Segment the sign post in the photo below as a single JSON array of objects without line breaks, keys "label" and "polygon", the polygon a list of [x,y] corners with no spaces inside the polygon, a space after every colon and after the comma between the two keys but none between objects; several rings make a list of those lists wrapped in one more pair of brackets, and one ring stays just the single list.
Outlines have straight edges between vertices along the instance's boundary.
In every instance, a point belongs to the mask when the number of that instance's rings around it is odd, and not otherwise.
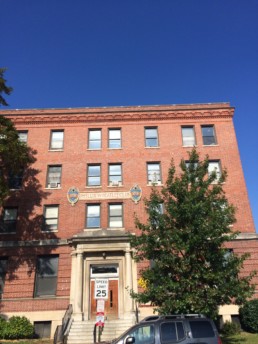
[{"label": "sign post", "polygon": [[95,286],[94,297],[97,301],[97,310],[96,321],[96,325],[99,329],[98,334],[98,340],[100,343],[100,338],[103,331],[104,325],[104,319],[105,303],[105,299],[108,299],[108,279],[95,279]]}]

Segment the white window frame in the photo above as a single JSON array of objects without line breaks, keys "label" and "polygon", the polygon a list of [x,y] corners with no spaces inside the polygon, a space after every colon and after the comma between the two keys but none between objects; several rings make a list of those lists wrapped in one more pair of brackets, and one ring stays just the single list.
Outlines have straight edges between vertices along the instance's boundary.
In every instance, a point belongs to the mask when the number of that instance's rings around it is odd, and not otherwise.
[{"label": "white window frame", "polygon": [[[48,166],[47,177],[47,188],[60,188],[61,186],[62,167],[62,165],[50,165]],[[57,169],[58,167],[59,171],[54,171],[55,167]],[[52,176],[53,175],[55,176]]]},{"label": "white window frame", "polygon": [[209,161],[208,170],[208,174],[211,175],[211,173],[215,170],[217,175],[216,180],[213,181],[216,182],[217,182],[220,177],[221,177],[221,173],[222,173],[220,160],[211,160]]},{"label": "white window frame", "polygon": [[[123,203],[111,203],[109,204],[108,215],[108,220],[109,228],[123,228],[123,220],[124,222],[123,215]],[[121,213],[117,215],[113,215],[112,212],[113,211],[115,211],[114,207],[119,207],[119,212]]]},{"label": "white window frame", "polygon": [[26,130],[22,131],[18,131],[18,135],[19,141],[25,144],[27,144],[28,138],[28,131]]},{"label": "white window frame", "polygon": [[[92,128],[88,130],[88,149],[91,150],[100,150],[102,147],[102,133],[101,129],[92,129]],[[99,133],[99,138],[93,138],[91,137],[93,132],[98,133]],[[94,147],[95,145],[96,143],[96,147]]]},{"label": "white window frame", "polygon": [[[121,186],[122,184],[122,164],[120,163],[110,163],[108,166],[108,180],[109,186]],[[119,174],[111,171],[112,169],[112,167],[119,167],[120,169]]]},{"label": "white window frame", "polygon": [[63,150],[64,146],[64,130],[51,130],[50,141],[50,150],[56,150],[58,151]]},{"label": "white window frame", "polygon": [[182,135],[182,140],[183,146],[187,147],[191,147],[196,146],[196,143],[195,130],[194,126],[188,125],[190,126],[183,126],[181,127]]},{"label": "white window frame", "polygon": [[[101,186],[101,164],[88,164],[87,167],[87,186],[90,187],[97,187]],[[90,171],[91,167],[98,167],[99,169],[99,174],[95,175]],[[93,183],[90,181],[94,178],[99,178],[99,183]]]},{"label": "white window frame", "polygon": [[[101,208],[100,204],[91,203],[86,205],[86,228],[100,228],[101,224]],[[89,219],[97,219],[98,221],[98,225],[90,225],[89,221],[91,220]],[[94,209],[92,208],[98,209],[98,212],[92,213],[90,210],[90,209]]]},{"label": "white window frame", "polygon": [[122,147],[122,133],[121,128],[109,128],[108,131],[108,148],[111,149],[121,149]]},{"label": "white window frame", "polygon": [[[145,127],[145,147],[152,148],[158,147],[159,146],[158,133],[158,127]],[[150,135],[150,131],[155,132],[155,135],[151,134]],[[153,144],[152,145],[152,140],[155,143]]]},{"label": "white window frame", "polygon": [[[147,162],[147,179],[148,185],[154,185],[152,184],[158,185],[162,183],[161,172],[161,166],[160,162]],[[156,168],[152,168],[155,167],[156,165]]]},{"label": "white window frame", "polygon": [[[59,211],[59,206],[57,205],[45,205],[44,208],[44,231],[50,231],[48,232],[57,231],[58,229]],[[51,212],[56,214],[49,216]]]}]

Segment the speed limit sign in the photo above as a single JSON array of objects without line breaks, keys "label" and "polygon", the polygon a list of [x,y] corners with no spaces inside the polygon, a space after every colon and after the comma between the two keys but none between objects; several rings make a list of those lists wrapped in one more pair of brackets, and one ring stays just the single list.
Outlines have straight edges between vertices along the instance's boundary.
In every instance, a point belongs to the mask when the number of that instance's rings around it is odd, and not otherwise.
[{"label": "speed limit sign", "polygon": [[94,295],[95,299],[108,299],[108,279],[95,279],[95,293]]}]

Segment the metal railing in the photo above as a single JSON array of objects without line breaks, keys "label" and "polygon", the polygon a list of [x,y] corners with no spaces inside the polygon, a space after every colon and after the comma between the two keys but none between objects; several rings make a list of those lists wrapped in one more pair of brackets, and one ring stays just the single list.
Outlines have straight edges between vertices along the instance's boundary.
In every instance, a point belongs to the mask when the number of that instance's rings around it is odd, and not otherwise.
[{"label": "metal railing", "polygon": [[73,312],[73,308],[71,304],[69,304],[69,305],[62,320],[62,325],[57,326],[54,336],[54,344],[62,343],[66,343],[70,328],[71,327],[72,319],[71,317]]}]

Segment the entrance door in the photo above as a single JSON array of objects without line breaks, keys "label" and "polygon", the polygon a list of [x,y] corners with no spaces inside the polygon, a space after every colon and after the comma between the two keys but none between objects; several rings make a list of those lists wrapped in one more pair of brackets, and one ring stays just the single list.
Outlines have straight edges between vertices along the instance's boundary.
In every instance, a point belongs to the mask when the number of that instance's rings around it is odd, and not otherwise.
[{"label": "entrance door", "polygon": [[[108,293],[108,297],[105,301],[105,311],[104,315],[108,320],[113,319],[117,319],[118,317],[118,280],[113,280],[109,279]],[[94,298],[95,282],[94,280],[91,280],[91,319],[95,319],[95,318],[97,314],[96,309],[97,311],[97,300]]]},{"label": "entrance door", "polygon": [[108,296],[105,302],[105,310],[104,314],[106,319],[110,320],[111,319],[117,319],[118,317],[118,273],[118,265],[115,264],[111,265],[91,265],[91,275],[90,290],[91,288],[90,296],[90,300],[91,318],[93,321],[96,317],[97,311],[97,301],[95,298],[95,278],[102,279],[108,279]]}]

